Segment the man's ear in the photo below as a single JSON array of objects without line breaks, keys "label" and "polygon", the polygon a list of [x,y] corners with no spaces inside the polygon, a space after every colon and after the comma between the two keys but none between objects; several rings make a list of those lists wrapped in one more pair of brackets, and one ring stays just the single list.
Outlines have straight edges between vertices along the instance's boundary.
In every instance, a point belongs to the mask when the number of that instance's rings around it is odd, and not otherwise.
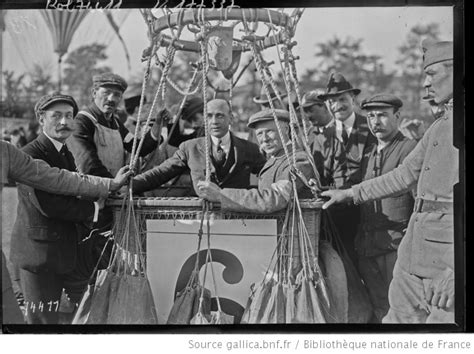
[{"label": "man's ear", "polygon": [[95,94],[97,90],[97,88],[93,87],[91,89],[91,94],[93,98],[95,98]]}]

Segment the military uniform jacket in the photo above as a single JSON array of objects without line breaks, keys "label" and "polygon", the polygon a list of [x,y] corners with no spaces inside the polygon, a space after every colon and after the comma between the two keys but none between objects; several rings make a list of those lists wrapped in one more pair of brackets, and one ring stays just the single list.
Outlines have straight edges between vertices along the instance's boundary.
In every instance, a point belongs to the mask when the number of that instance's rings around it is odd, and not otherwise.
[{"label": "military uniform jacket", "polygon": [[[66,273],[74,268],[76,260],[77,244],[79,240],[75,224],[84,221],[92,221],[94,213],[94,202],[71,196],[65,196],[53,194],[33,189],[25,185],[18,185],[18,192],[19,201],[16,221],[13,228],[11,246],[11,261],[20,267],[34,272],[43,271],[51,271],[59,274]],[[75,170],[74,160],[70,152],[67,157],[67,165],[52,143],[45,135],[41,134],[37,139],[25,146],[23,150],[34,158],[45,160],[50,166],[71,170]]]},{"label": "military uniform jacket", "polygon": [[67,195],[78,195],[95,198],[102,197],[107,197],[109,193],[110,180],[108,179],[91,176],[84,176],[64,170],[56,168],[52,168],[44,161],[35,159],[19,150],[9,143],[0,140],[1,161],[0,162],[2,177],[2,185],[8,182],[8,178],[51,193],[61,193]]},{"label": "military uniform jacket", "polygon": [[[83,114],[79,113],[75,118],[74,134],[69,138],[68,145],[70,145],[78,170],[82,173],[98,176],[113,178],[111,174],[101,161],[98,155],[97,147],[94,141],[94,134],[96,134],[96,129],[93,122]],[[115,115],[112,120],[112,125],[109,124],[103,113],[99,109],[94,103],[84,110],[96,118],[99,124],[111,129],[117,129],[122,137],[123,146],[126,151],[131,152],[133,144],[133,136],[118,118]],[[145,156],[154,150],[158,144],[152,137],[149,131],[145,136],[141,151],[139,156]]]},{"label": "military uniform jacket", "polygon": [[[221,191],[221,208],[224,210],[230,210],[243,212],[270,213],[280,210],[286,207],[292,195],[292,189],[290,171],[291,166],[283,150],[274,157],[270,157],[260,172],[258,178],[258,188],[248,189],[236,189],[226,188]],[[315,175],[306,155],[303,151],[296,151],[296,166],[307,179],[313,178],[317,179],[320,177]],[[312,193],[297,176],[296,183],[299,198],[312,198]]]},{"label": "military uniform jacket", "polygon": [[[133,180],[133,189],[135,193],[139,193],[157,188],[168,181],[184,172],[189,171],[192,179],[194,189],[195,191],[197,182],[205,180],[206,170],[206,160],[205,137],[195,138],[182,143],[172,157],[166,160],[161,164],[142,174],[137,176]],[[232,166],[227,166],[228,171],[222,179],[218,179],[215,166],[211,163],[211,171],[212,181],[217,184],[222,188],[248,188],[250,185],[250,173],[257,174],[265,163],[265,158],[260,152],[257,145],[230,134],[231,138],[231,145],[228,159],[232,157],[233,161]],[[234,154],[230,156],[231,151]]]},{"label": "military uniform jacket", "polygon": [[[453,125],[452,110],[449,106],[444,117],[435,121],[426,132],[413,151],[407,156],[402,164],[391,172],[372,180],[365,181],[358,185],[353,187],[355,203],[360,203],[384,197],[395,195],[416,186],[417,197],[432,201],[453,202],[453,187],[458,181],[459,170],[458,159],[458,151],[453,144]],[[452,214],[437,212],[413,212],[410,218],[406,234],[399,247],[398,254],[398,263],[401,268],[420,277],[432,278],[447,267],[454,268],[454,227]]]},{"label": "military uniform jacket", "polygon": [[[400,194],[380,200],[365,203],[361,205],[361,224],[355,240],[355,248],[359,255],[366,256],[375,256],[396,250],[405,232],[411,212],[413,211],[413,197],[411,192],[402,192]],[[362,160],[362,169],[363,179],[366,180],[385,174],[391,171],[401,164],[406,157],[416,146],[417,142],[404,137],[402,133],[398,132],[389,144],[387,144],[378,154],[376,145],[374,145],[372,150],[367,157]]]}]

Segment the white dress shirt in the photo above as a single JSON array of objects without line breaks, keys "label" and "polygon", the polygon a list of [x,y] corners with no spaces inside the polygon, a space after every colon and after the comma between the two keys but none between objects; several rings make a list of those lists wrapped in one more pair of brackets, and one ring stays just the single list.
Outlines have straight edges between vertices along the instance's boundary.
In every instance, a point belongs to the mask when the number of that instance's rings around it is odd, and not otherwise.
[{"label": "white dress shirt", "polygon": [[336,135],[338,139],[342,142],[343,141],[342,136],[342,129],[345,129],[348,137],[350,137],[350,135],[352,131],[355,120],[355,114],[354,112],[343,122],[341,121],[336,119]]},{"label": "white dress shirt", "polygon": [[225,153],[226,157],[229,156],[230,147],[231,143],[230,132],[227,132],[222,138],[218,138],[211,135],[211,139],[213,146],[213,150],[214,152],[217,147],[218,141],[221,140],[221,146],[223,150]]}]

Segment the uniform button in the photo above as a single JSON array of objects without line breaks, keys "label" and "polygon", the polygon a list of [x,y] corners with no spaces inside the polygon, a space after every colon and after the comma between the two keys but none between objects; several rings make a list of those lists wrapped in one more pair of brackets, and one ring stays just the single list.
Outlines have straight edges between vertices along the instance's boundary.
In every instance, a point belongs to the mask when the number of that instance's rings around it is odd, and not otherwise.
[{"label": "uniform button", "polygon": [[418,217],[416,217],[415,220],[415,222],[418,222]]},{"label": "uniform button", "polygon": [[437,146],[438,144],[438,142],[436,140],[433,144],[433,146]]},{"label": "uniform button", "polygon": [[425,167],[425,171],[427,171],[431,169],[429,167]]},{"label": "uniform button", "polygon": [[425,195],[424,191],[421,195],[424,196],[425,196]]},{"label": "uniform button", "polygon": [[437,196],[435,194],[434,199],[435,200],[437,200]]}]

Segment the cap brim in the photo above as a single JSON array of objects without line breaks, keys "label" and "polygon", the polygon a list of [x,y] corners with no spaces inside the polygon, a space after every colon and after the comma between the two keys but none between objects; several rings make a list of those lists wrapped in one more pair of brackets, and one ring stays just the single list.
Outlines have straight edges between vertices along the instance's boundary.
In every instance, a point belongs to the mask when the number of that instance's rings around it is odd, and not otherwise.
[{"label": "cap brim", "polygon": [[46,109],[52,105],[58,103],[64,103],[68,104],[73,107],[73,112],[74,116],[77,115],[78,111],[78,106],[71,101],[70,100],[59,97],[54,99],[53,99],[44,107],[41,109]]},{"label": "cap brim", "polygon": [[379,102],[372,102],[374,103],[369,103],[362,105],[361,104],[361,109],[365,110],[365,109],[369,108],[378,107],[389,107],[398,108],[395,106],[387,103]]},{"label": "cap brim", "polygon": [[331,97],[337,96],[344,93],[348,92],[352,92],[356,95],[360,94],[361,90],[356,88],[352,88],[354,89],[349,89],[336,92],[332,93],[328,93],[316,96],[320,99],[323,100],[325,100]]}]

